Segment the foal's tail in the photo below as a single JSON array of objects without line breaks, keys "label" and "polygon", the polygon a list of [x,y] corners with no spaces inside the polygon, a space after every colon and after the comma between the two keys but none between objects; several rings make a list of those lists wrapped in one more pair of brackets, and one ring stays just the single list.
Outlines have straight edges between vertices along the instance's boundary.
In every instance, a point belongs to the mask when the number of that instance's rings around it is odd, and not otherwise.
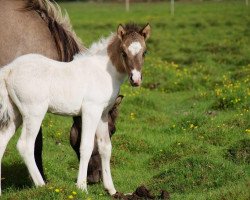
[{"label": "foal's tail", "polygon": [[4,69],[0,69],[0,130],[6,126],[7,126],[10,120],[10,117],[8,109],[8,105],[9,99],[7,90],[6,86],[5,79],[7,75],[7,71]]}]

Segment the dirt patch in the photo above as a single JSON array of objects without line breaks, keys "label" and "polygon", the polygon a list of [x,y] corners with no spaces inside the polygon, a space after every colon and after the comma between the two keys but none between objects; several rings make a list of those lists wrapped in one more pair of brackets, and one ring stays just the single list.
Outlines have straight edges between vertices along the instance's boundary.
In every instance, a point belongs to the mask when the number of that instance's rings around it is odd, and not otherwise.
[{"label": "dirt patch", "polygon": [[237,142],[227,150],[227,152],[225,156],[228,159],[238,164],[250,164],[250,139],[244,139]]},{"label": "dirt patch", "polygon": [[126,195],[122,193],[118,192],[114,195],[112,197],[113,199],[130,200],[134,200],[151,199],[155,199],[168,200],[170,199],[170,195],[167,191],[163,190],[161,190],[160,195],[156,196],[152,195],[148,189],[143,185],[141,186],[140,186],[131,194]]}]

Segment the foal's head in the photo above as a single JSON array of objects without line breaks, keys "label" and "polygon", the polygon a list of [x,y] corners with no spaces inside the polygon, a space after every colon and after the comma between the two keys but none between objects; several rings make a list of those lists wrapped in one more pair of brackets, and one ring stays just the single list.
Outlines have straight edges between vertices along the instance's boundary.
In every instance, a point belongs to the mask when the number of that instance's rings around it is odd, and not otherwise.
[{"label": "foal's head", "polygon": [[117,50],[118,56],[120,60],[120,68],[123,68],[124,72],[128,74],[130,82],[132,86],[138,86],[141,84],[142,80],[142,74],[141,74],[145,56],[147,51],[146,45],[145,41],[149,38],[150,34],[150,25],[148,24],[142,28],[134,24],[128,24],[124,26],[120,24],[117,29],[117,35],[120,41],[119,44],[120,44]]}]

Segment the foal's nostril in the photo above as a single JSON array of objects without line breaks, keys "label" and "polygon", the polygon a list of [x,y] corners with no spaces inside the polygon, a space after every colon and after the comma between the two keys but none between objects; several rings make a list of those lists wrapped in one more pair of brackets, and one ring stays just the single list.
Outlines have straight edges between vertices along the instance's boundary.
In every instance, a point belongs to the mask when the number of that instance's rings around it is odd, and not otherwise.
[{"label": "foal's nostril", "polygon": [[133,81],[132,74],[131,73],[129,78],[132,83]]}]

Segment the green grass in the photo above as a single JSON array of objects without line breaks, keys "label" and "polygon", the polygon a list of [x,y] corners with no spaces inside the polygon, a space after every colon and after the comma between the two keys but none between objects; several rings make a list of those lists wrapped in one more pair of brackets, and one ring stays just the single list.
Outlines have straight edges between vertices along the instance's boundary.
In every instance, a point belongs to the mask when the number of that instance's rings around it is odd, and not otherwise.
[{"label": "green grass", "polygon": [[[122,87],[121,94],[125,95],[120,111],[116,133],[113,137],[112,172],[115,185],[118,191],[128,193],[134,191],[137,186],[144,184],[157,194],[161,188],[170,192],[172,199],[228,199],[243,200],[250,199],[250,111],[250,8],[246,8],[243,1],[230,2],[176,3],[176,10],[174,18],[170,16],[169,5],[164,3],[150,4],[133,4],[129,13],[125,12],[122,4],[97,4],[69,3],[61,4],[68,12],[77,33],[87,46],[102,36],[106,36],[115,31],[118,24],[129,21],[133,21],[143,24],[149,21],[152,26],[152,36],[148,42],[149,53],[146,59],[144,70],[144,82],[142,88],[131,88],[127,83]],[[45,187],[35,188],[22,161],[15,148],[16,141],[19,134],[13,139],[7,149],[3,162],[3,195],[0,199],[67,199],[76,190],[75,199],[110,199],[103,189],[102,184],[90,185],[88,196],[77,189],[75,185],[78,169],[78,162],[74,153],[69,144],[69,132],[72,122],[71,118],[47,115],[43,123],[44,137],[44,159],[45,171],[49,182]]]}]

